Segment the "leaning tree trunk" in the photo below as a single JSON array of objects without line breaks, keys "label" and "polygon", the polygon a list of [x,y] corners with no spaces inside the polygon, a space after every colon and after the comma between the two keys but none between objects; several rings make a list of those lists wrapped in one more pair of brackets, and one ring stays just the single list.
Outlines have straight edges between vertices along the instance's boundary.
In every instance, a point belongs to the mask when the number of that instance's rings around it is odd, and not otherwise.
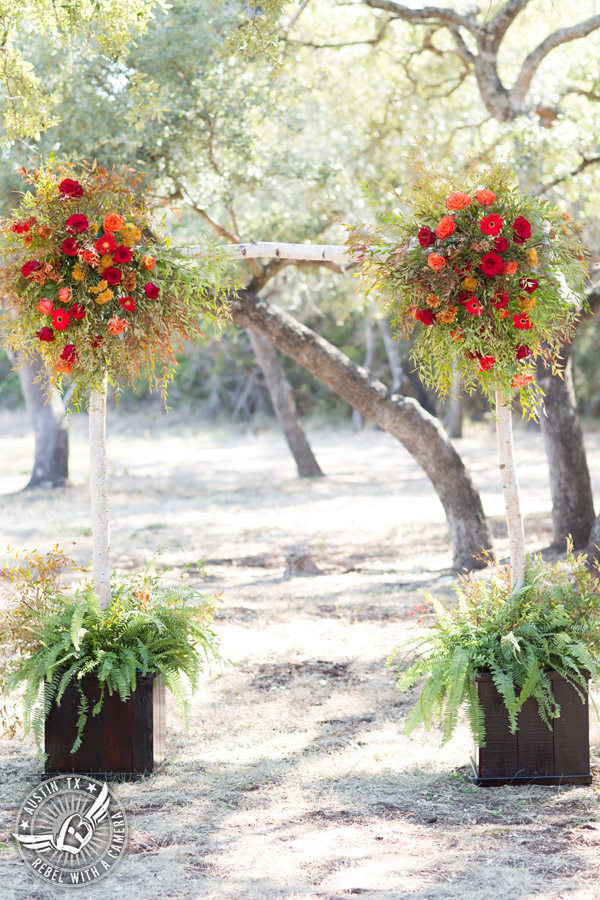
[{"label": "leaning tree trunk", "polygon": [[564,345],[563,350],[564,369],[563,378],[552,374],[541,360],[538,364],[537,382],[545,394],[540,420],[541,429],[549,465],[551,494],[552,498],[553,546],[561,549],[565,547],[567,536],[571,536],[575,548],[583,548],[587,546],[595,519],[591,484],[581,426],[576,410],[571,373],[570,345]]},{"label": "leaning tree trunk", "polygon": [[263,373],[276,415],[296,464],[299,478],[324,476],[314,455],[300,422],[292,390],[276,350],[268,340],[251,329],[247,333],[258,362]]},{"label": "leaning tree trunk", "polygon": [[511,404],[506,402],[499,389],[496,393],[496,419],[499,463],[504,497],[509,545],[510,561],[511,589],[517,590],[523,585],[525,573],[525,562],[526,558],[524,529],[520,503],[520,495],[514,453]]},{"label": "leaning tree trunk", "polygon": [[107,380],[105,375],[104,384],[100,389],[91,391],[89,406],[90,483],[93,548],[93,574],[95,591],[103,608],[108,608],[110,600],[110,540],[106,459],[106,416]]},{"label": "leaning tree trunk", "polygon": [[354,363],[330,343],[285,312],[247,291],[240,291],[231,301],[231,313],[234,323],[259,332],[279,349],[295,360],[365,416],[398,439],[413,456],[427,474],[439,495],[447,517],[456,569],[471,569],[485,565],[480,555],[491,548],[491,536],[478,493],[439,421],[424,411],[414,399],[401,396],[389,397],[385,385]]},{"label": "leaning tree trunk", "polygon": [[16,354],[17,371],[27,410],[33,427],[35,439],[35,452],[33,470],[26,488],[41,487],[57,487],[64,486],[68,479],[69,435],[65,408],[58,391],[53,388],[49,401],[41,382],[45,377],[45,365],[40,354],[27,361],[20,360]]}]

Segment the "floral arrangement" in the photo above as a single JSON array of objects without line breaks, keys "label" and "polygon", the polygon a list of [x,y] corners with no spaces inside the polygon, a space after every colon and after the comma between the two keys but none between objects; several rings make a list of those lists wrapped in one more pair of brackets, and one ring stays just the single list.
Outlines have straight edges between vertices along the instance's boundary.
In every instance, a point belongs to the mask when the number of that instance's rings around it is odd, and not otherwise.
[{"label": "floral arrangement", "polygon": [[0,224],[4,259],[10,260],[0,271],[3,299],[14,312],[4,317],[3,327],[7,344],[27,356],[39,351],[47,363],[50,383],[60,382],[64,376],[71,376],[76,387],[75,396],[100,385],[106,372],[113,386],[136,380],[142,368],[152,385],[164,392],[175,363],[172,337],[177,334],[179,341],[201,338],[200,317],[215,315],[225,281],[222,260],[212,255],[200,270],[180,261],[165,237],[157,234],[162,225],[144,205],[143,176],[130,169],[108,171],[95,163],[78,165],[50,164],[46,167],[19,171],[34,189],[23,196],[19,209]]},{"label": "floral arrangement", "polygon": [[425,381],[443,393],[449,391],[456,368],[462,374],[467,390],[479,384],[491,395],[500,387],[506,394],[519,387],[524,405],[532,406],[537,396],[533,361],[541,354],[555,366],[560,343],[569,337],[576,315],[583,303],[582,290],[587,276],[585,254],[578,237],[579,229],[570,216],[551,207],[548,202],[522,195],[507,167],[499,165],[485,173],[483,181],[473,178],[459,186],[447,176],[422,170],[410,197],[393,192],[407,211],[395,210],[383,218],[388,230],[374,232],[360,225],[351,230],[349,242],[363,263],[362,276],[368,290],[376,289],[390,305],[399,327],[409,338],[414,333],[412,351]]}]

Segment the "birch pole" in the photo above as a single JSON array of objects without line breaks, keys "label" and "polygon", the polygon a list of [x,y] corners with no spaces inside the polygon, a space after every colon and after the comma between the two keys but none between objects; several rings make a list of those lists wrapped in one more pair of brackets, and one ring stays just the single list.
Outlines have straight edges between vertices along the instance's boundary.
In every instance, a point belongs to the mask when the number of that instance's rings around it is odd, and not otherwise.
[{"label": "birch pole", "polygon": [[106,609],[109,605],[111,593],[110,574],[110,532],[108,508],[108,497],[106,463],[106,422],[107,374],[100,389],[92,391],[90,395],[89,412],[90,478],[91,509],[93,545],[93,574],[95,590],[100,599],[101,606]]},{"label": "birch pole", "polygon": [[496,418],[499,464],[503,489],[510,553],[511,590],[518,590],[524,582],[526,553],[523,521],[520,503],[520,494],[514,455],[511,406],[505,399],[501,391],[496,390]]},{"label": "birch pole", "polygon": [[[345,245],[330,245],[300,244],[277,242],[248,242],[237,244],[230,244],[220,247],[224,253],[234,259],[268,258],[287,259],[305,261],[316,261],[349,264],[356,261],[351,249]],[[204,257],[210,253],[205,247],[199,246],[178,247],[179,251],[183,256]]]}]

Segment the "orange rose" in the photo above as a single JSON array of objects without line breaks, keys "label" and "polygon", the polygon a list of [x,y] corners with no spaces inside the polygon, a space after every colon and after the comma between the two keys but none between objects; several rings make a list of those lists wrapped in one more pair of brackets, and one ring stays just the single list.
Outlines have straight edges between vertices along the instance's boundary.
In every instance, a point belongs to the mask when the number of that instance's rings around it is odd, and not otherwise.
[{"label": "orange rose", "polygon": [[36,308],[41,312],[46,315],[50,315],[54,309],[54,305],[52,300],[45,298],[41,298],[41,299]]},{"label": "orange rose", "polygon": [[428,258],[428,264],[434,271],[438,272],[445,267],[445,258],[438,254],[430,254]]},{"label": "orange rose", "polygon": [[59,373],[67,374],[71,372],[73,368],[73,363],[62,359],[58,359],[55,364],[54,369]]},{"label": "orange rose", "polygon": [[518,264],[515,260],[511,262],[507,263],[505,267],[505,272],[509,275],[513,275],[517,272]]},{"label": "orange rose", "polygon": [[510,314],[510,310],[508,309],[500,309],[498,312],[499,317],[502,319],[506,319]]},{"label": "orange rose", "polygon": [[471,204],[471,199],[465,192],[452,192],[447,199],[447,207],[451,210],[459,210],[464,208]]},{"label": "orange rose", "polygon": [[80,258],[85,262],[86,262],[93,267],[97,267],[99,257],[95,251],[91,250],[84,250],[79,253]]},{"label": "orange rose", "polygon": [[117,335],[123,332],[127,328],[129,323],[125,320],[116,315],[115,315],[107,322],[107,331],[113,335]]},{"label": "orange rose", "polygon": [[455,225],[454,218],[450,216],[444,216],[440,221],[436,227],[436,233],[439,238],[442,239],[447,237],[455,231]]},{"label": "orange rose", "polygon": [[518,374],[514,376],[512,384],[513,387],[521,387],[525,386],[533,381],[533,375],[524,373],[522,374]]},{"label": "orange rose", "polygon": [[68,302],[71,297],[71,291],[68,287],[64,287],[58,290],[58,299],[62,302]]},{"label": "orange rose", "polygon": [[476,192],[476,199],[481,205],[488,206],[492,204],[496,198],[496,194],[492,191],[488,189],[483,189]]},{"label": "orange rose", "polygon": [[458,341],[462,340],[463,334],[462,329],[458,328],[460,329],[454,329],[450,331],[450,336],[453,341]]},{"label": "orange rose", "polygon": [[110,233],[115,232],[122,228],[124,221],[122,217],[118,214],[110,213],[105,216],[103,222],[103,228],[106,233]]},{"label": "orange rose", "polygon": [[149,271],[151,271],[154,269],[156,261],[154,257],[150,256],[144,256],[141,261],[143,268]]}]

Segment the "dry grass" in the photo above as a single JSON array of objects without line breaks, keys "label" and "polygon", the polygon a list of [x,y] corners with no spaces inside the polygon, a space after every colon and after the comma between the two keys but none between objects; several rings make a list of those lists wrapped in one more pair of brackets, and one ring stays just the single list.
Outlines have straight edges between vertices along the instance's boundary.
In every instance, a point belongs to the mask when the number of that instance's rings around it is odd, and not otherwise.
[{"label": "dry grass", "polygon": [[[130,847],[116,874],[83,894],[95,900],[340,900],[359,894],[367,900],[596,900],[600,895],[597,861],[600,844],[600,777],[592,787],[476,789],[469,780],[470,741],[464,725],[443,752],[432,735],[403,736],[400,729],[408,700],[396,694],[383,661],[412,625],[411,612],[421,587],[449,594],[451,556],[441,507],[421,472],[391,438],[377,431],[314,434],[314,447],[328,478],[306,483],[297,479],[279,435],[207,432],[179,421],[114,419],[110,439],[114,560],[121,568],[135,568],[162,543],[166,561],[177,568],[204,557],[207,576],[190,569],[188,578],[224,595],[219,627],[226,655],[237,663],[197,694],[192,730],[185,735],[171,706],[168,721],[168,765],[162,775],[116,787],[130,819]],[[83,421],[73,423],[73,486],[66,491],[8,495],[26,482],[30,449],[23,418],[4,416],[0,441],[2,505],[0,544],[43,548],[73,538],[78,561],[90,559]],[[10,838],[16,810],[40,770],[31,742],[0,742],[0,895],[3,900],[49,900],[62,895],[25,877]],[[521,432],[517,443],[531,547],[548,544],[550,500],[539,435]],[[493,433],[483,426],[459,444],[479,485],[502,552],[503,532]],[[284,579],[285,554],[303,545],[325,574],[316,577]],[[591,467],[600,473],[600,439],[589,435]]]}]

